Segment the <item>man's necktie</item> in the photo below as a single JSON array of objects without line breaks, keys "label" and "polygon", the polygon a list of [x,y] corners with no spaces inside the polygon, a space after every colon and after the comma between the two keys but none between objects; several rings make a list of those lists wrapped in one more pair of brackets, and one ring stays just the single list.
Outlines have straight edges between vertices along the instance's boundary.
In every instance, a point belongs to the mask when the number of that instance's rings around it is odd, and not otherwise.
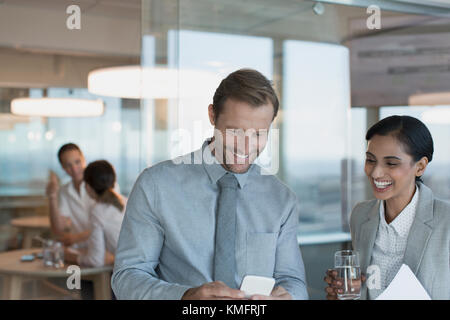
[{"label": "man's necktie", "polygon": [[236,288],[235,277],[236,270],[235,251],[236,221],[237,193],[238,182],[234,174],[226,173],[218,182],[220,192],[218,199],[215,235],[214,275],[214,279],[222,281],[228,286],[232,288]]}]

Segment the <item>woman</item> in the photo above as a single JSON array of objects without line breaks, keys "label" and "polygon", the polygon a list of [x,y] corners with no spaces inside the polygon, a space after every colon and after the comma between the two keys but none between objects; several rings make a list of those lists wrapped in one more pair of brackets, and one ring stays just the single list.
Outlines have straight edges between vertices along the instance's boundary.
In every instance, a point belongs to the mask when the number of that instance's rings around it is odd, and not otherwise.
[{"label": "woman", "polygon": [[[378,281],[371,281],[372,273],[362,278],[361,299],[375,299],[392,281],[402,264],[408,265],[432,299],[450,299],[450,270],[449,266],[450,220],[450,203],[434,198],[432,191],[424,185],[421,178],[433,156],[433,140],[427,127],[420,120],[407,116],[391,116],[380,121],[370,128],[366,134],[367,146],[365,170],[376,199],[357,204],[353,210],[350,223],[353,249],[359,252],[361,271],[365,273],[369,265],[380,271]],[[329,284],[326,290],[328,299],[336,299],[338,292],[342,292],[342,283],[334,270],[328,270],[324,280]]]},{"label": "woman", "polygon": [[75,262],[80,265],[94,267],[102,266],[106,264],[112,264],[114,261],[114,254],[116,249],[121,226],[125,209],[125,199],[119,194],[114,189],[116,177],[115,172],[111,164],[104,160],[100,160],[91,163],[87,166],[84,172],[84,180],[86,183],[86,190],[90,197],[94,199],[96,203],[91,211],[90,218],[90,225],[91,233],[87,241],[87,252],[81,252],[75,253],[70,250],[66,250],[65,255],[65,260],[71,262]]}]

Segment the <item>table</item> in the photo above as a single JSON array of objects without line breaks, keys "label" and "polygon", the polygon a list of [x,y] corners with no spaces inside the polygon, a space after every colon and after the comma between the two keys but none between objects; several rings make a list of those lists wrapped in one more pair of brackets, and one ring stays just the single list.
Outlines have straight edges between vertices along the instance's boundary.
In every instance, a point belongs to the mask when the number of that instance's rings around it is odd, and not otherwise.
[{"label": "table", "polygon": [[26,217],[16,218],[11,220],[11,225],[20,229],[23,234],[23,239],[22,248],[24,249],[31,248],[33,238],[42,234],[42,232],[50,230],[50,220],[48,216],[32,216],[30,217]]},{"label": "table", "polygon": [[[0,275],[4,277],[3,294],[2,299],[9,300],[16,300],[21,299],[22,293],[22,282],[31,279],[45,279],[54,277],[67,278],[72,275],[66,272],[69,263],[64,268],[60,269],[49,268],[44,266],[42,259],[36,259],[31,262],[21,262],[20,260],[23,255],[26,255],[40,252],[43,249],[35,248],[33,249],[25,249],[9,251],[0,253]],[[111,288],[110,284],[111,274],[113,267],[112,265],[102,266],[103,267],[88,268],[81,267],[81,279],[93,281],[94,289],[94,296],[95,300],[111,300]]]},{"label": "table", "polygon": [[16,196],[2,194],[0,190],[0,214],[5,215],[9,215],[15,217],[27,215],[48,215],[49,210],[47,197],[44,195],[14,195]]},{"label": "table", "polygon": [[10,195],[4,194],[0,192],[0,209],[32,209],[40,207],[48,207],[48,201],[46,196],[42,194],[32,195],[26,195],[28,194],[20,195]]}]

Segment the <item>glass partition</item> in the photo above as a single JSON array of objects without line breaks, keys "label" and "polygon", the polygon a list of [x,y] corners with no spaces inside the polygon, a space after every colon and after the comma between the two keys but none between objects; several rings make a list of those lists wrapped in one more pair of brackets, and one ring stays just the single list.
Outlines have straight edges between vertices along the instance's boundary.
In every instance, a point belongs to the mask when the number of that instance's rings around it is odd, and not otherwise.
[{"label": "glass partition", "polygon": [[[47,98],[71,98],[102,99],[105,106],[104,114],[98,117],[78,118],[28,117],[26,122],[18,123],[7,130],[0,130],[0,139],[5,143],[0,158],[0,190],[3,195],[43,195],[50,170],[55,171],[63,183],[67,183],[70,179],[61,167],[57,157],[58,149],[64,144],[70,142],[76,143],[84,153],[88,163],[95,160],[105,159],[115,166],[118,181],[121,191],[125,195],[129,193],[134,182],[141,169],[139,160],[140,156],[139,145],[140,134],[139,119],[139,105],[123,99],[111,97],[101,97],[90,94],[87,89],[77,88],[47,88]],[[29,89],[29,96],[35,98],[41,98],[43,94],[43,89]]]},{"label": "glass partition", "polygon": [[380,118],[382,119],[392,115],[406,115],[414,117],[425,123],[432,136],[434,144],[434,152],[432,161],[429,164],[423,177],[424,183],[432,189],[436,197],[444,199],[450,200],[450,150],[449,146],[450,136],[450,106],[431,107],[429,106],[417,107],[403,106],[387,107],[380,107]]},{"label": "glass partition", "polygon": [[[311,298],[323,298],[323,272],[332,265],[332,252],[349,244],[349,218],[351,210],[357,202],[373,198],[364,173],[365,132],[370,125],[391,114],[409,114],[422,119],[429,127],[435,141],[435,157],[424,178],[439,197],[450,199],[450,155],[447,141],[450,137],[449,100],[413,106],[410,97],[431,92],[448,92],[450,51],[447,44],[450,40],[448,8],[427,9],[417,1],[408,5],[384,0],[381,13],[381,29],[369,28],[366,1],[254,0],[164,0],[80,1],[81,29],[73,30],[66,25],[68,1],[5,0],[1,4],[0,21],[0,251],[18,247],[15,231],[9,223],[12,218],[38,208],[39,214],[47,214],[45,191],[49,170],[55,171],[63,183],[69,179],[59,165],[56,153],[63,143],[72,142],[79,144],[88,161],[106,159],[115,166],[121,193],[128,195],[137,177],[147,166],[196,150],[213,131],[206,112],[218,83],[229,73],[243,67],[257,69],[272,81],[280,101],[280,111],[272,126],[271,150],[263,155],[273,161],[278,155],[279,165],[273,173],[296,193],[300,204],[298,240],[302,248]],[[94,118],[18,117],[11,114],[11,100],[18,97],[46,97],[103,99],[106,112]],[[89,71],[113,66],[133,66],[141,70],[139,81],[141,90],[136,97],[98,95],[88,92]],[[145,71],[157,68],[170,69],[175,85],[158,96],[144,80]]]},{"label": "glass partition", "polygon": [[343,203],[348,202],[346,184],[348,180],[345,160],[348,156],[348,121],[350,106],[349,54],[348,49],[342,46],[320,43],[289,40],[284,43],[283,96],[283,152],[284,180],[296,193],[299,199],[301,213],[300,218],[300,229],[302,233],[326,233],[342,231],[341,211]]}]

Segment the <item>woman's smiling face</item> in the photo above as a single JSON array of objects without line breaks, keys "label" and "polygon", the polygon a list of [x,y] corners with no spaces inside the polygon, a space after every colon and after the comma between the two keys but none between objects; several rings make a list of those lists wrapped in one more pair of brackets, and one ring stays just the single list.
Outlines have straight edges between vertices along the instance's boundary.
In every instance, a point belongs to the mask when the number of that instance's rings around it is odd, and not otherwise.
[{"label": "woman's smiling face", "polygon": [[373,190],[374,195],[377,199],[386,200],[407,197],[414,193],[416,177],[422,175],[428,162],[426,156],[417,162],[415,162],[412,156],[407,153],[403,144],[396,138],[392,135],[383,136],[379,135],[374,135],[368,142],[365,165],[365,171]]}]

